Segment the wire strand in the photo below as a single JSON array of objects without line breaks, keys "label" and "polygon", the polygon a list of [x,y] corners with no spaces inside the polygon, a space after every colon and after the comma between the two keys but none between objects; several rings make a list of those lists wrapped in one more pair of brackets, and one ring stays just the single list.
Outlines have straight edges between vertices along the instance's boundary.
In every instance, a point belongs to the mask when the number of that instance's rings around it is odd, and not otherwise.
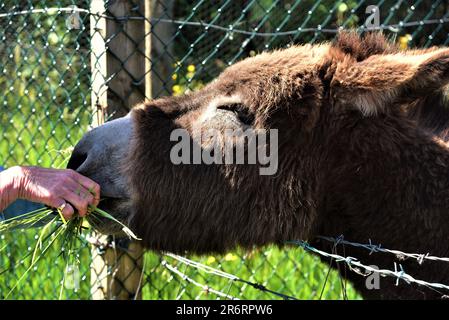
[{"label": "wire strand", "polygon": [[[400,280],[404,280],[407,284],[413,283],[432,288],[442,289],[449,290],[449,285],[442,284],[440,283],[428,282],[420,279],[416,279],[412,276],[406,273],[401,264],[397,269],[397,264],[395,264],[395,270],[383,269],[378,269],[371,266],[365,265],[356,258],[348,256],[349,257],[344,257],[338,254],[328,253],[313,247],[305,241],[300,240],[298,241],[289,241],[290,244],[295,244],[301,247],[310,252],[312,252],[324,257],[331,258],[335,259],[336,262],[343,262],[348,265],[351,270],[360,274],[364,276],[367,276],[372,273],[377,273],[382,276],[386,276],[393,277],[397,279],[397,286],[399,281]],[[354,266],[364,270],[366,274],[361,273],[354,269]]]},{"label": "wire strand", "polygon": [[[206,29],[213,29],[226,32],[245,35],[264,37],[285,36],[294,35],[298,33],[314,32],[329,33],[336,33],[347,28],[342,26],[338,28],[323,28],[319,27],[299,28],[292,30],[273,32],[259,32],[256,30],[251,31],[240,29],[235,29],[232,24],[227,27],[201,21],[196,21],[156,18],[151,18],[149,22],[156,23],[169,23],[177,25],[181,28],[184,26],[191,26],[200,27]],[[84,13],[106,19],[115,20],[121,22],[129,20],[149,20],[142,16],[112,16],[104,14],[94,13],[86,9],[75,7],[63,7],[61,8],[53,7],[42,9],[33,9],[0,14],[0,18],[41,13],[59,14],[66,13]],[[360,26],[356,28],[359,31],[379,31],[386,30],[397,33],[403,28],[435,24],[449,23],[449,17],[441,17],[443,18],[421,20],[406,22],[400,22],[396,24],[383,25],[372,27]]]}]

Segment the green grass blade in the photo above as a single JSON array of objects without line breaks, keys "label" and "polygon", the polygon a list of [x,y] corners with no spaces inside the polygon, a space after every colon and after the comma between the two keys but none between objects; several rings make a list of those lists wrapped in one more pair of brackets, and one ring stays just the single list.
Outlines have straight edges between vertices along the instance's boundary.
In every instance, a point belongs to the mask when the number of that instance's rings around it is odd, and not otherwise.
[{"label": "green grass blade", "polygon": [[142,239],[138,237],[124,224],[105,211],[98,208],[93,208],[93,212],[90,214],[98,214],[102,217],[109,219],[117,223],[122,227],[122,231],[131,238],[137,240],[142,240]]},{"label": "green grass blade", "polygon": [[35,265],[44,255],[48,250],[55,242],[63,230],[62,229],[54,233],[54,237],[46,247],[42,250],[40,255],[37,257],[35,261],[31,263],[29,267],[27,269],[17,281],[5,297],[6,300],[10,295],[17,287],[19,284],[25,277],[29,272]]},{"label": "green grass blade", "polygon": [[56,221],[57,217],[55,217],[43,227],[41,231],[38,239],[37,239],[33,254],[31,261],[33,264],[35,260],[38,250],[42,250],[42,241],[46,233],[49,229],[52,224]]}]

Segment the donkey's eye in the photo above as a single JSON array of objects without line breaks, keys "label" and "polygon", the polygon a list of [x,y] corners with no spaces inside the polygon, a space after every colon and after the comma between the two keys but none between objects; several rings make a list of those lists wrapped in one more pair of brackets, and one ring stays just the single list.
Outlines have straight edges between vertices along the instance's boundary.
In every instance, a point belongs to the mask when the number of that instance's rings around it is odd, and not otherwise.
[{"label": "donkey's eye", "polygon": [[217,107],[217,109],[230,111],[235,113],[238,119],[244,124],[249,125],[253,125],[254,123],[254,115],[250,113],[248,109],[243,106],[242,104],[236,103],[234,104],[224,105]]}]

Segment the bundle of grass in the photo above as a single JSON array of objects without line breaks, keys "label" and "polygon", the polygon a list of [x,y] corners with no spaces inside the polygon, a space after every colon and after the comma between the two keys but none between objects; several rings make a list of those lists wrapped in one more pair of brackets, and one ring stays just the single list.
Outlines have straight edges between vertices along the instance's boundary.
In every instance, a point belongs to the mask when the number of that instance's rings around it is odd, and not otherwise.
[{"label": "bundle of grass", "polygon": [[[79,250],[81,249],[77,244],[80,240],[87,245],[86,241],[82,236],[82,231],[98,224],[105,220],[109,220],[113,223],[118,224],[123,232],[130,238],[136,240],[140,240],[128,227],[105,211],[95,207],[90,207],[87,216],[81,217],[76,214],[69,220],[65,219],[60,210],[45,207],[40,209],[12,218],[0,222],[0,236],[18,229],[27,229],[42,225],[39,229],[35,228],[37,233],[35,237],[36,242],[33,248],[26,253],[22,260],[30,259],[29,265],[25,272],[20,276],[9,292],[4,298],[8,298],[11,294],[26,277],[29,272],[34,269],[37,263],[48,253],[51,248],[56,248],[63,259],[65,264],[65,271],[63,276],[60,297],[61,298],[64,285],[70,277],[73,277],[73,270],[76,270],[79,263]],[[8,267],[0,266],[0,276],[9,269]]]}]

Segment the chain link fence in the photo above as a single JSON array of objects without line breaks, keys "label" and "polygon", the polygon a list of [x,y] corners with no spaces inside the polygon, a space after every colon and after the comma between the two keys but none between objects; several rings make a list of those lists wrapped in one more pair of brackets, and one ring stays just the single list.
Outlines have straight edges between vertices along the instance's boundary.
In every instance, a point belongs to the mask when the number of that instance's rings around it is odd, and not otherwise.
[{"label": "chain link fence", "polygon": [[[382,0],[378,1],[278,0],[188,1],[184,0],[110,1],[89,0],[27,1],[5,0],[0,3],[0,131],[0,166],[33,165],[48,167],[64,167],[74,145],[90,127],[127,113],[132,106],[144,100],[172,94],[176,95],[199,88],[216,77],[229,64],[262,51],[303,43],[325,41],[333,38],[340,28],[358,28],[362,32],[367,19],[378,13],[380,24],[374,28],[382,31],[402,47],[449,45],[449,3],[444,0]],[[218,256],[189,257],[189,261],[175,256],[142,251],[137,243],[100,236],[86,235],[79,240],[79,269],[69,271],[55,249],[30,270],[29,258],[37,238],[37,230],[16,230],[0,237],[0,298],[27,299],[117,299],[211,299],[224,298],[268,299],[279,298],[326,299],[360,298],[355,291],[316,257],[299,248],[256,248],[250,252],[239,250]],[[3,213],[6,217],[16,214],[29,204],[16,205]],[[377,5],[377,13],[366,9],[370,5]],[[68,276],[73,282],[71,286],[63,285]]]}]

